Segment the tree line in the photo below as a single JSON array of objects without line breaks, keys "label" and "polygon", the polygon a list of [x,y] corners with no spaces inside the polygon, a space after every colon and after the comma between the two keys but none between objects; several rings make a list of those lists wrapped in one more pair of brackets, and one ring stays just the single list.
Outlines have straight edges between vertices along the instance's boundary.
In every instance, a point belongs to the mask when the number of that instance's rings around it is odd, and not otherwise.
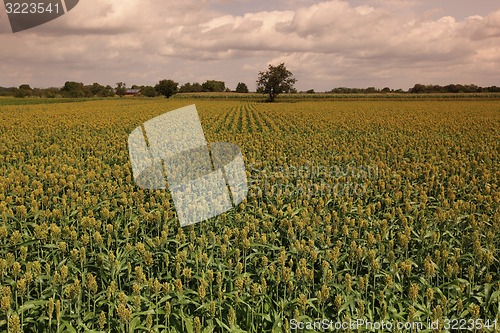
[{"label": "tree line", "polygon": [[[343,94],[364,94],[387,93],[411,93],[418,94],[441,93],[465,93],[500,92],[500,87],[495,86],[485,87],[481,87],[473,84],[467,85],[455,84],[451,84],[443,86],[437,85],[431,85],[415,84],[414,86],[406,91],[402,89],[393,90],[388,87],[382,89],[378,89],[374,87],[362,88],[337,87],[326,93]],[[313,89],[305,92],[308,93],[314,93]]]},{"label": "tree line", "polygon": [[[159,81],[155,86],[141,85],[133,85],[129,87],[123,82],[118,82],[115,87],[108,85],[102,85],[98,83],[94,83],[90,85],[84,85],[83,83],[74,81],[66,81],[63,87],[37,88],[33,88],[28,84],[23,84],[18,87],[0,87],[0,96],[12,96],[21,98],[30,97],[57,98],[55,97],[68,98],[112,97],[117,96],[124,96],[135,91],[139,92],[141,96],[152,97],[161,96],[170,97],[177,93],[202,92],[230,92],[231,90],[227,88],[224,81],[208,80],[201,84],[196,82],[191,83],[189,82],[179,86],[179,83],[169,79],[165,79]],[[239,82],[234,92],[248,93],[249,89],[245,83]]]},{"label": "tree line", "polygon": [[[224,81],[208,80],[203,83],[193,82],[187,82],[182,85],[170,79],[162,79],[154,86],[132,85],[129,89],[124,82],[116,82],[116,87],[106,86],[96,83],[85,85],[81,82],[67,81],[62,88],[32,88],[27,84],[9,88],[0,87],[0,96],[31,97],[29,96],[52,98],[56,97],[77,98],[123,96],[129,94],[138,94],[148,97],[164,96],[168,98],[177,93],[226,92],[232,91],[226,85]],[[388,87],[378,89],[374,87],[362,88],[353,88],[341,87],[335,88],[324,93],[344,94],[402,93],[426,94],[433,93],[474,93],[491,92],[496,93],[500,92],[500,86],[480,87],[473,84],[466,85],[452,84],[443,86],[433,85],[416,84],[406,91],[400,89],[394,90]],[[268,101],[273,102],[280,93],[297,93],[294,85],[297,81],[289,70],[282,63],[276,66],[269,65],[268,70],[259,72],[258,75],[256,92],[268,95]],[[249,93],[248,85],[240,81],[233,92],[242,93]],[[308,89],[305,93],[315,93],[314,89]]]}]

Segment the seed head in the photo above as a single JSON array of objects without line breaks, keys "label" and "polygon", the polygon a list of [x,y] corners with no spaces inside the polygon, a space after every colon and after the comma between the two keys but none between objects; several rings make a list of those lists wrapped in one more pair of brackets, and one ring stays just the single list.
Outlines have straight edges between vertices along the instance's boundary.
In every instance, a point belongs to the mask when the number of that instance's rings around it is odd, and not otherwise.
[{"label": "seed head", "polygon": [[176,291],[182,293],[183,289],[183,287],[182,280],[180,279],[176,279],[174,283],[175,285]]},{"label": "seed head", "polygon": [[196,333],[200,333],[201,331],[201,322],[199,317],[195,317],[194,320],[194,332]]},{"label": "seed head", "polygon": [[52,319],[54,308],[54,300],[51,296],[51,298],[49,298],[48,307],[48,313],[49,321],[53,320]]},{"label": "seed head", "polygon": [[169,319],[171,312],[171,303],[168,301],[167,300],[165,307],[165,316],[167,320]]},{"label": "seed head", "polygon": [[95,295],[97,291],[98,287],[95,276],[94,275],[89,273],[86,277],[87,283],[87,288],[91,293]]},{"label": "seed head", "polygon": [[16,314],[12,314],[11,316],[10,314],[8,321],[9,333],[22,333],[22,328],[20,322],[19,316]]},{"label": "seed head", "polygon": [[337,310],[340,310],[341,307],[343,302],[343,299],[342,295],[338,294],[335,296],[334,303],[334,304]]},{"label": "seed head", "polygon": [[20,263],[16,261],[16,262],[13,263],[12,268],[12,274],[13,274],[16,279],[17,277],[17,275],[18,277],[21,271],[21,267]]},{"label": "seed head", "polygon": [[61,318],[61,304],[60,300],[57,300],[55,304],[56,316],[57,321],[60,322]]},{"label": "seed head", "polygon": [[106,315],[102,310],[99,316],[98,322],[100,330],[104,330],[104,328],[106,324]]},{"label": "seed head", "polygon": [[16,286],[18,292],[20,296],[22,296],[26,293],[27,287],[26,283],[26,279],[22,278],[17,281]]},{"label": "seed head", "polygon": [[212,300],[210,303],[209,308],[209,312],[211,317],[214,318],[216,313],[216,302]]},{"label": "seed head", "polygon": [[205,299],[206,295],[206,281],[205,284],[203,279],[199,286],[198,291],[198,295],[202,301]]},{"label": "seed head", "polygon": [[120,303],[117,307],[117,312],[118,316],[123,323],[128,324],[130,321],[132,313],[132,310],[127,307],[126,304],[122,303]]},{"label": "seed head", "polygon": [[228,316],[228,321],[231,327],[235,325],[236,321],[236,314],[234,309],[232,308],[230,308]]},{"label": "seed head", "polygon": [[469,306],[469,311],[473,318],[475,319],[479,318],[481,312],[481,308],[477,304],[473,303]]},{"label": "seed head", "polygon": [[414,302],[417,298],[419,293],[419,289],[418,284],[414,283],[412,283],[409,290],[409,297],[412,302]]}]

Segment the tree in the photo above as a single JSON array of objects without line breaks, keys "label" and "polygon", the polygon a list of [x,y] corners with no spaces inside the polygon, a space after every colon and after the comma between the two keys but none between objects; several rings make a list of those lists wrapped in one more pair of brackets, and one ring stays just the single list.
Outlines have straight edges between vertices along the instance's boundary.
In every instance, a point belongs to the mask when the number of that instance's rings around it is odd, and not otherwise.
[{"label": "tree", "polygon": [[409,89],[409,92],[412,93],[424,93],[426,92],[426,88],[425,85],[421,84],[415,84],[414,87]]},{"label": "tree", "polygon": [[83,88],[83,93],[84,97],[88,98],[93,97],[95,97],[95,93],[94,95],[91,90],[92,90],[92,86],[90,85],[84,85]]},{"label": "tree", "polygon": [[118,96],[123,97],[126,93],[126,84],[123,82],[119,82],[115,85],[117,85],[115,92]]},{"label": "tree", "polygon": [[64,97],[75,98],[84,97],[85,95],[84,87],[83,83],[71,81],[66,81],[63,88],[62,87],[61,92]]},{"label": "tree", "polygon": [[14,97],[19,98],[23,98],[31,96],[31,91],[29,90],[23,89],[19,89],[17,87],[14,93]]},{"label": "tree", "polygon": [[28,97],[32,95],[32,88],[28,85],[30,84],[21,84],[18,89],[16,89],[14,96],[20,98]]},{"label": "tree", "polygon": [[297,80],[293,78],[293,74],[285,67],[284,63],[279,64],[281,65],[275,66],[269,65],[268,71],[264,72],[259,72],[259,76],[257,82],[257,90],[269,95],[268,101],[273,102],[278,95],[282,93],[286,93],[294,91],[294,87],[293,87]]},{"label": "tree", "polygon": [[52,87],[44,89],[43,96],[43,97],[50,98],[60,97],[61,96],[60,91],[60,89],[55,87]]},{"label": "tree", "polygon": [[18,89],[27,90],[31,91],[32,89],[29,84],[22,84],[18,87],[20,88]]},{"label": "tree", "polygon": [[16,91],[19,89],[15,87],[0,87],[0,96],[15,96]]},{"label": "tree", "polygon": [[89,88],[90,92],[95,96],[101,96],[105,90],[106,88],[102,85],[98,83],[93,83]]},{"label": "tree", "polygon": [[235,91],[239,93],[248,93],[249,91],[249,90],[246,84],[242,82],[239,82],[237,85],[236,89]]},{"label": "tree", "polygon": [[178,90],[178,83],[171,80],[163,79],[165,80],[158,81],[160,82],[154,86],[156,87],[154,87],[158,94],[160,94],[168,98],[174,95]]},{"label": "tree", "polygon": [[115,95],[115,91],[110,85],[106,85],[105,90],[104,89],[102,97],[114,97]]},{"label": "tree", "polygon": [[149,97],[155,97],[157,96],[157,92],[154,87],[150,86],[144,86],[141,91],[144,96]]},{"label": "tree", "polygon": [[225,82],[224,81],[208,80],[202,84],[203,91],[206,92],[224,92],[226,88],[225,86]]},{"label": "tree", "polygon": [[202,92],[203,90],[202,86],[201,84],[197,82],[191,83],[187,82],[189,83],[186,83],[179,88],[179,92],[181,93],[198,92]]}]

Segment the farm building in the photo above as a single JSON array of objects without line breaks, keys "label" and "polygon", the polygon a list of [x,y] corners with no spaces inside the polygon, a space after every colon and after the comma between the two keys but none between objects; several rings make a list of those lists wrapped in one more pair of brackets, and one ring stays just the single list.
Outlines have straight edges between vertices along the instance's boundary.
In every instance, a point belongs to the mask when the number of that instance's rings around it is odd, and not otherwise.
[{"label": "farm building", "polygon": [[126,89],[125,96],[140,96],[141,94],[141,89]]}]

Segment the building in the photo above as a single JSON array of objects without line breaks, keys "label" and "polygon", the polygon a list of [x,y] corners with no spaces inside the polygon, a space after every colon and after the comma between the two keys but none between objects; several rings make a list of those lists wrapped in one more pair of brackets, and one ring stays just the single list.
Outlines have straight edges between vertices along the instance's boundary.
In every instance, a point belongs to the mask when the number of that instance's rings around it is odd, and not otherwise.
[{"label": "building", "polygon": [[141,94],[141,89],[131,89],[127,88],[125,94],[125,96],[140,96]]}]

